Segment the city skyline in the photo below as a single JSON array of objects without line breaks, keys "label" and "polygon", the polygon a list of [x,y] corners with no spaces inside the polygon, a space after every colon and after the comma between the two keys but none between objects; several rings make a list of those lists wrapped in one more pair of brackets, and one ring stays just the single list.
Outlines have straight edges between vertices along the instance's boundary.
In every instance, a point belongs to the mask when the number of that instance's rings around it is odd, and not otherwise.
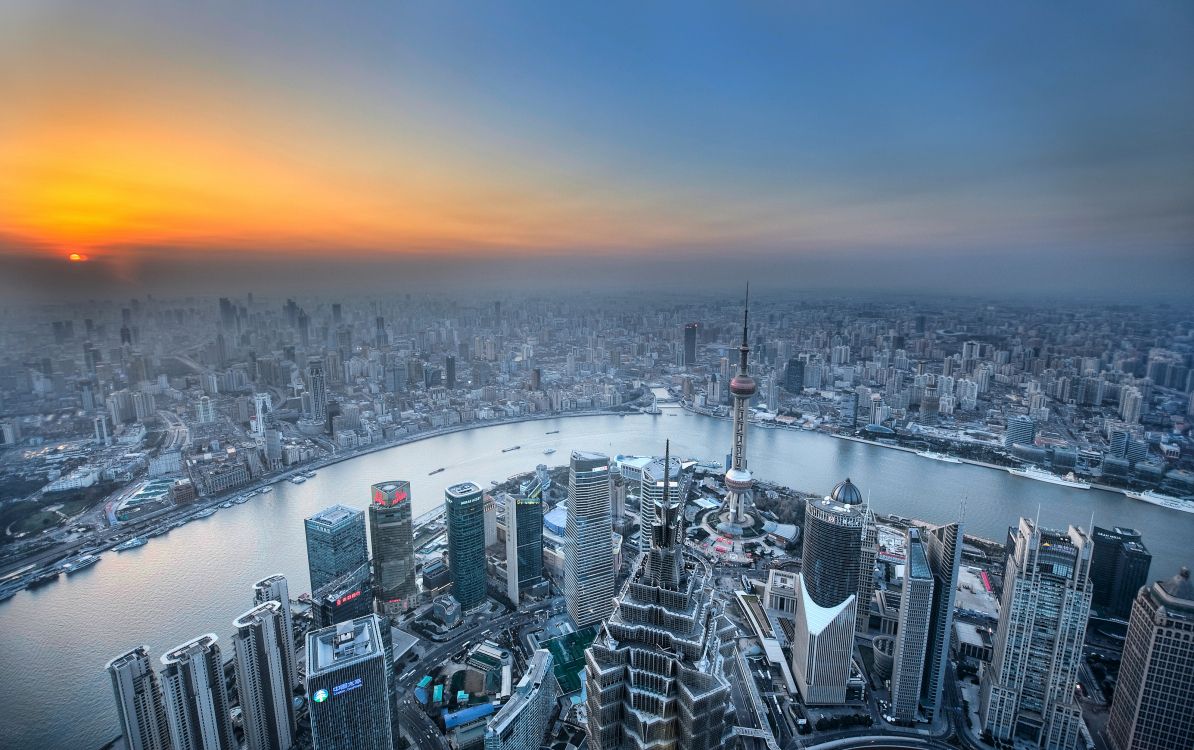
[{"label": "city skyline", "polygon": [[239,9],[123,3],[17,2],[0,9],[1,62],[25,75],[12,77],[0,137],[0,260],[5,292],[25,298],[169,289],[308,283],[314,272],[347,285],[388,277],[473,284],[568,280],[582,268],[591,282],[618,283],[629,269],[669,267],[686,280],[727,272],[744,261],[766,267],[773,287],[984,290],[995,284],[1002,292],[1128,292],[1174,297],[1194,271],[1194,139],[1188,126],[1194,105],[1171,92],[1194,88],[1194,56],[1187,46],[1194,18],[1181,6],[1098,4],[1079,16],[1022,4],[990,11],[942,5],[911,13],[860,7],[604,6],[600,9],[360,7],[350,13],[306,4]]},{"label": "city skyline", "polygon": [[931,750],[1152,750],[1194,738],[1194,583],[1194,96],[1194,10],[1183,3],[1097,0],[1077,8],[1037,4],[709,3],[506,4],[12,0],[0,4],[0,666],[2,748],[270,750],[804,750],[921,747]]}]

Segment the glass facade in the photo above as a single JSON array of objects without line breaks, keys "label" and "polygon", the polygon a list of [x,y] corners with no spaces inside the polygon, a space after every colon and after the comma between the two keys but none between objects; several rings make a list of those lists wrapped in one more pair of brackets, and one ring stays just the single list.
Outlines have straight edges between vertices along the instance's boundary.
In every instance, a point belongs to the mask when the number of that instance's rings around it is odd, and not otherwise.
[{"label": "glass facade", "polygon": [[463,482],[449,487],[445,492],[445,509],[448,543],[448,560],[452,583],[452,593],[465,611],[484,603],[486,590],[485,529],[483,492],[479,486],[471,482]]},{"label": "glass facade", "polygon": [[313,592],[368,563],[368,553],[364,512],[341,505],[334,505],[304,520],[311,588]]}]

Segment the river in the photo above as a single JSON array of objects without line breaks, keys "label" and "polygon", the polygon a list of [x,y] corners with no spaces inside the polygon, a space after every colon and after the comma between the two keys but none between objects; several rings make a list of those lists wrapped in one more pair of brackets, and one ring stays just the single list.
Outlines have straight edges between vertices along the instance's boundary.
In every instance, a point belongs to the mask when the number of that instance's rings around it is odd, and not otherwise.
[{"label": "river", "polygon": [[[252,606],[250,583],[272,573],[282,573],[290,580],[292,596],[309,589],[302,519],[333,502],[365,508],[370,484],[385,480],[410,479],[416,516],[437,506],[447,485],[469,479],[484,486],[542,463],[564,464],[572,448],[617,454],[662,453],[665,438],[672,441],[672,454],[722,461],[731,442],[730,423],[663,406],[663,415],[576,417],[493,426],[449,434],[367,454],[326,467],[304,484],[279,483],[274,491],[189,524],[127,553],[107,552],[96,566],[37,590],[22,592],[0,606],[0,700],[5,718],[0,724],[0,747],[95,749],[119,734],[119,726],[104,663],[130,646],[146,644],[155,658],[173,646],[202,633],[216,632],[228,658],[233,618]],[[1001,541],[1018,516],[1039,514],[1042,524],[1060,527],[1070,524],[1127,525],[1139,529],[1153,556],[1152,578],[1170,577],[1180,565],[1193,563],[1194,515],[1171,511],[1100,490],[1083,491],[1020,478],[996,469],[937,462],[906,452],[799,431],[751,429],[748,442],[749,463],[755,477],[806,490],[824,492],[847,476],[869,494],[876,511],[941,522],[957,518],[964,498],[967,532]],[[447,470],[432,477],[427,472],[442,466]],[[516,444],[521,450],[500,452]]]}]

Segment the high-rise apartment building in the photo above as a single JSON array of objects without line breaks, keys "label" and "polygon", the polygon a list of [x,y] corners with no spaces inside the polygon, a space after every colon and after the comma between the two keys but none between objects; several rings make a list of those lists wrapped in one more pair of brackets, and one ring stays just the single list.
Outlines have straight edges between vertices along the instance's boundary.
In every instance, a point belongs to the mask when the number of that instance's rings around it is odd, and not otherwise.
[{"label": "high-rise apartment building", "polygon": [[197,406],[197,422],[202,423],[211,423],[215,421],[215,412],[214,403],[209,396],[205,395],[200,397]]},{"label": "high-rise apartment building", "polygon": [[506,531],[507,597],[516,605],[519,601],[522,593],[542,580],[543,570],[543,518],[541,493],[536,493],[534,497],[520,496],[507,496],[505,507]]},{"label": "high-rise apartment building", "polygon": [[284,631],[287,635],[283,643],[292,678],[291,688],[299,684],[294,640],[295,634],[287,581],[283,575],[276,574],[260,580],[253,584],[253,602],[255,606],[271,601],[277,601],[281,606],[281,615],[284,625]]},{"label": "high-rise apartment building", "polygon": [[1065,532],[1043,529],[1032,519],[1021,518],[1007,563],[998,625],[990,668],[984,672],[981,689],[981,719],[983,727],[995,740],[1051,750],[1071,750],[1075,745],[1082,720],[1074,692],[1091,601],[1090,563],[1093,545],[1085,532],[1072,526]]},{"label": "high-rise apartment building", "polygon": [[546,732],[553,715],[560,689],[553,671],[554,661],[550,652],[544,649],[537,649],[532,657],[523,676],[506,704],[489,720],[484,737],[484,750],[538,750],[541,746]]},{"label": "high-rise apartment building", "polygon": [[116,703],[125,747],[129,750],[168,750],[171,746],[161,687],[155,673],[146,647],[139,646],[110,661],[106,666],[111,682]]},{"label": "high-rise apartment building", "polygon": [[484,604],[486,594],[485,520],[483,491],[474,482],[464,482],[448,487],[445,492],[445,511],[448,545],[448,563],[452,581],[452,593],[465,611]]},{"label": "high-rise apartment building", "polygon": [[229,701],[220,651],[215,634],[207,634],[172,649],[162,656],[162,682],[167,720],[173,750],[238,750],[229,713]]},{"label": "high-rise apartment building", "polygon": [[[651,547],[651,537],[649,530],[654,526],[654,510],[663,496],[665,488],[665,469],[663,460],[658,458],[643,467],[640,476],[640,527],[639,554],[645,554]],[[670,465],[667,470],[669,491],[672,496],[676,496],[679,490],[681,474],[681,462],[677,459],[670,459]]]},{"label": "high-rise apartment building", "polygon": [[589,746],[595,750],[663,748],[706,750],[723,747],[729,739],[726,712],[730,699],[730,685],[724,674],[725,659],[734,650],[732,626],[716,611],[701,567],[684,561],[683,501],[666,494],[656,504],[649,552],[638,559],[611,615],[586,653],[586,691]]},{"label": "high-rise apartment building", "polygon": [[365,516],[364,512],[342,505],[333,505],[304,520],[311,588],[313,592],[342,576],[368,563]]},{"label": "high-rise apartment building", "polygon": [[565,544],[565,596],[570,616],[578,628],[599,622],[609,617],[613,607],[615,572],[613,568],[612,525],[609,472],[609,458],[601,454],[573,450],[571,454]]},{"label": "high-rise apartment building", "polygon": [[906,560],[892,672],[891,711],[897,722],[916,722],[919,710],[922,682],[925,673],[926,655],[930,639],[930,620],[935,582],[921,538],[919,529],[910,526],[905,532]]},{"label": "high-rise apartment building", "polygon": [[848,684],[851,677],[854,636],[856,629],[865,630],[867,616],[858,612],[868,608],[874,585],[873,576],[877,532],[872,514],[857,486],[847,479],[833,488],[829,496],[807,500],[802,570],[796,581],[796,632],[793,644],[793,673],[804,701],[812,705],[840,704],[846,701]]},{"label": "high-rise apartment building", "polygon": [[295,683],[294,664],[289,659],[287,644],[291,639],[282,605],[276,601],[268,601],[254,607],[233,621],[236,630],[233,639],[238,694],[246,743],[249,750],[290,750],[295,739],[295,718],[292,700],[292,690]]},{"label": "high-rise apartment building", "polygon": [[1140,533],[1134,529],[1117,527],[1113,529],[1106,529],[1095,526],[1093,532],[1093,549],[1090,575],[1092,582],[1092,609],[1105,617],[1127,618],[1140,588],[1146,584],[1152,556],[1144,546]]},{"label": "high-rise apartment building", "polygon": [[1194,748],[1194,658],[1194,589],[1188,568],[1183,567],[1173,578],[1140,588],[1132,608],[1119,673],[1105,735],[1115,750],[1151,750],[1155,748]]},{"label": "high-rise apartment building", "polygon": [[417,588],[413,540],[412,505],[409,482],[400,480],[375,484],[371,488],[371,501],[368,511],[369,531],[372,548],[372,567],[374,592],[377,604],[377,611],[383,614],[399,614],[412,606],[417,596]]},{"label": "high-rise apartment building", "polygon": [[683,352],[683,366],[690,367],[696,364],[697,341],[699,328],[699,324],[695,322],[689,322],[684,327]]},{"label": "high-rise apartment building", "polygon": [[383,621],[375,614],[307,633],[306,649],[306,690],[309,700],[311,730],[314,750],[393,750],[393,714],[397,710],[392,700],[393,671],[389,663],[383,638]]}]

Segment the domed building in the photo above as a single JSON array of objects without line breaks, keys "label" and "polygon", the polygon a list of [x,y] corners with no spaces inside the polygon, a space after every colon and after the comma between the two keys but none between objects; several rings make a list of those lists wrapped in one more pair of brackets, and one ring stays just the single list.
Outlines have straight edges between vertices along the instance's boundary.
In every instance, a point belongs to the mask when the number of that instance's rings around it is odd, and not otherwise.
[{"label": "domed building", "polygon": [[845,703],[852,676],[852,656],[855,631],[865,632],[869,615],[869,605],[874,586],[874,568],[877,551],[877,532],[872,514],[859,488],[847,478],[835,486],[826,497],[808,499],[805,514],[803,564],[795,586],[797,592],[796,634],[793,643],[793,672],[805,703],[812,705],[830,705]]}]

